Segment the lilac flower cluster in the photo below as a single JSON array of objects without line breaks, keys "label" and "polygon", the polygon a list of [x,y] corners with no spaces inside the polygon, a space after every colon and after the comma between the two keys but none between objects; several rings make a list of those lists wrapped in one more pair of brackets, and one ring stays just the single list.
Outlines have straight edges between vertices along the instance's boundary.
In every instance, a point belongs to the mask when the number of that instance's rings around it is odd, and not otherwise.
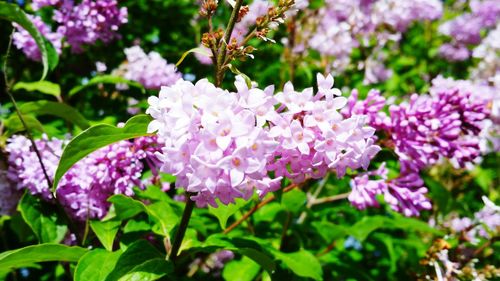
[{"label": "lilac flower cluster", "polygon": [[190,272],[194,272],[199,269],[206,273],[210,273],[213,277],[220,277],[222,271],[226,263],[234,259],[234,252],[227,250],[221,250],[209,255],[206,259],[196,258],[190,265]]},{"label": "lilac flower cluster", "polygon": [[[205,79],[199,81],[195,84],[182,80],[169,87],[163,87],[158,97],[150,97],[149,102],[150,106],[147,111],[154,119],[147,130],[156,132],[165,144],[158,158],[163,162],[162,171],[177,176],[176,186],[186,188],[187,192],[196,193],[191,198],[200,206],[217,206],[216,198],[224,204],[232,203],[236,197],[249,198],[255,188],[260,196],[279,188],[283,175],[298,183],[308,177],[320,178],[330,169],[334,169],[339,177],[344,175],[347,168],[356,169],[362,167],[366,169],[370,160],[381,148],[372,144],[374,129],[365,126],[365,117],[343,118],[338,110],[345,105],[346,99],[338,96],[341,92],[333,87],[333,78],[318,75],[319,92],[314,96],[312,87],[296,93],[290,82],[285,86],[285,90],[273,96],[273,86],[262,89],[248,87],[241,76],[236,81],[237,92],[231,93],[216,87]],[[272,180],[267,174],[272,170],[276,177]]]},{"label": "lilac flower cluster", "polygon": [[[478,77],[473,80],[455,80],[451,78],[446,78],[439,76],[432,81],[432,87],[430,88],[430,92],[433,96],[442,91],[459,91],[463,95],[470,94],[472,99],[478,102],[485,104],[488,109],[489,115],[481,124],[481,133],[477,136],[479,141],[481,152],[486,153],[500,149],[500,83],[495,86],[495,83],[491,84],[488,80],[494,80],[485,78],[484,80]],[[481,71],[477,71],[477,75],[480,76]]]},{"label": "lilac flower cluster", "polygon": [[123,73],[123,77],[130,80],[136,81],[143,85],[147,89],[158,89],[162,86],[168,86],[173,84],[182,77],[173,64],[169,64],[159,53],[153,51],[147,54],[142,50],[140,46],[132,46],[134,47],[124,49],[127,59],[127,63],[123,64],[118,70],[118,72]]},{"label": "lilac flower cluster", "polygon": [[0,216],[7,215],[11,215],[14,211],[20,198],[21,194],[8,180],[7,176],[7,172],[3,170],[0,170]]},{"label": "lilac flower cluster", "polygon": [[[402,32],[406,31],[410,24],[416,21],[433,20],[441,17],[443,8],[441,1],[433,0],[406,1],[390,0],[366,1],[362,0],[327,0],[325,6],[319,10],[317,16],[312,16],[310,20],[306,20],[304,37],[293,50],[299,52],[305,50],[307,45],[321,53],[322,55],[333,59],[332,65],[328,66],[327,71],[334,69],[339,72],[344,71],[350,62],[350,57],[354,48],[368,46],[372,38],[376,37],[376,44],[379,48],[385,45],[387,41],[398,41]],[[373,63],[377,61],[376,57],[373,57],[364,64],[372,68],[367,74],[373,76],[366,78],[366,83],[377,82],[387,78],[390,73],[382,65]]]},{"label": "lilac flower cluster", "polygon": [[[133,186],[141,186],[140,179],[144,167],[141,161],[149,154],[153,153],[153,148],[148,148],[143,144],[153,142],[149,140],[136,140],[134,144],[128,141],[122,141],[97,150],[73,166],[62,178],[57,188],[57,199],[65,208],[70,215],[76,219],[82,221],[88,218],[102,218],[107,212],[109,205],[107,198],[114,194],[133,195]],[[40,196],[44,199],[50,201],[55,200],[46,179],[41,166],[29,140],[23,136],[14,136],[9,141],[6,150],[9,154],[8,160],[9,164],[8,177],[11,182],[15,184],[18,190],[27,189],[34,195]],[[48,176],[52,179],[59,162],[66,140],[43,138],[35,141],[40,152]],[[139,143],[142,147],[135,147]],[[136,153],[139,149],[143,153]]]},{"label": "lilac flower cluster", "polygon": [[455,218],[448,222],[449,227],[456,233],[464,233],[466,238],[471,242],[475,244],[479,242],[481,238],[491,238],[493,233],[497,233],[500,229],[500,206],[496,205],[486,197],[484,195],[482,198],[485,205],[482,209],[474,214],[473,218],[463,217],[465,218]]},{"label": "lilac flower cluster", "polygon": [[[392,209],[407,216],[418,216],[421,210],[426,210],[431,209],[431,204],[429,200],[425,195],[428,191],[418,173],[409,167],[408,163],[402,162],[401,172],[399,177],[388,181],[388,171],[385,167],[385,162],[378,169],[360,174],[351,181],[352,192],[350,193],[348,198],[351,203],[359,209],[364,209],[368,207],[380,207],[375,197],[378,195],[383,195],[385,201],[390,205]],[[375,180],[369,178],[377,175],[381,179]]]},{"label": "lilac flower cluster", "polygon": [[120,25],[127,23],[127,10],[125,7],[119,8],[116,0],[83,0],[79,5],[73,5],[72,1],[65,1],[60,9],[55,10],[54,16],[54,20],[60,24],[56,32],[65,35],[67,42],[71,45],[73,52],[79,52],[83,51],[83,45],[93,44],[98,40],[107,43],[118,37],[117,31]]},{"label": "lilac flower cluster", "polygon": [[[28,58],[35,61],[41,61],[41,54],[39,49],[35,41],[27,31],[19,25],[14,23],[14,27],[18,30],[13,34],[13,44],[19,49],[21,49]],[[27,15],[34,25],[38,30],[47,40],[51,42],[55,49],[58,54],[62,53],[61,52],[62,44],[62,40],[63,36],[59,33],[51,31],[51,28],[44,23],[41,18],[37,16]]]},{"label": "lilac flower cluster", "polygon": [[314,96],[312,87],[305,89],[301,92],[296,92],[290,82],[285,85],[283,92],[278,93],[274,97],[280,106],[280,113],[279,118],[273,113],[272,108],[268,108],[269,121],[273,123],[270,127],[270,135],[280,143],[273,157],[268,165],[268,169],[274,171],[276,176],[285,176],[296,182],[300,182],[307,178],[321,178],[325,176],[328,170],[335,170],[338,177],[343,177],[347,168],[354,169],[362,168],[367,169],[371,159],[380,151],[380,147],[373,144],[373,136],[375,129],[366,125],[367,121],[364,116],[355,116],[346,119],[338,112],[347,104],[347,99],[341,96],[341,91],[333,87],[334,81],[332,76],[317,75],[318,91]]},{"label": "lilac flower cluster", "polygon": [[500,18],[500,0],[472,0],[469,5],[472,12],[463,14],[451,20],[444,23],[439,27],[439,31],[443,34],[451,37],[451,42],[443,44],[440,48],[440,55],[451,61],[462,61],[468,59],[471,53],[467,45],[478,45],[481,41],[481,31],[495,26]]},{"label": "lilac flower cluster", "polygon": [[32,9],[36,11],[44,7],[49,6],[58,6],[62,4],[64,0],[33,0],[31,5]]},{"label": "lilac flower cluster", "polygon": [[[56,49],[60,54],[62,45],[62,37],[71,47],[73,52],[79,52],[83,51],[83,46],[92,44],[99,40],[105,43],[107,43],[119,37],[117,33],[119,26],[127,22],[127,10],[125,7],[119,8],[117,0],[82,0],[79,4],[75,4],[73,0],[39,0],[33,2],[33,9],[37,10],[43,7],[50,6],[55,7],[54,12],[53,20],[59,25],[54,33],[43,22],[39,17],[30,16],[30,18],[43,35],[55,46]],[[33,39],[22,27],[14,24],[17,30],[14,36],[14,42],[17,48],[22,49],[25,54],[31,59],[36,60],[40,60],[40,54],[38,48]]]},{"label": "lilac flower cluster", "polygon": [[[389,148],[393,148],[400,159],[401,165],[400,177],[392,182],[405,191],[407,196],[387,196],[386,190],[398,190],[386,182],[385,176],[376,181],[369,179],[370,175],[387,173],[384,167],[375,173],[370,172],[357,176],[351,183],[353,191],[349,198],[352,203],[359,208],[365,208],[369,206],[377,206],[374,196],[378,194],[383,194],[387,202],[396,210],[401,211],[406,215],[418,215],[420,210],[431,208],[423,195],[428,191],[423,187],[423,183],[418,174],[420,170],[437,163],[443,158],[447,158],[456,166],[464,167],[475,161],[480,154],[480,140],[478,136],[489,113],[485,101],[476,98],[469,92],[441,85],[433,87],[430,95],[412,95],[409,102],[389,107],[389,116],[382,111],[386,104],[386,100],[382,97],[378,91],[372,90],[364,101],[358,101],[357,91],[354,91],[348,102],[348,106],[342,113],[347,117],[359,115],[366,116],[369,120],[370,125],[386,134],[390,140],[384,142]],[[399,204],[406,207],[395,207]]]}]

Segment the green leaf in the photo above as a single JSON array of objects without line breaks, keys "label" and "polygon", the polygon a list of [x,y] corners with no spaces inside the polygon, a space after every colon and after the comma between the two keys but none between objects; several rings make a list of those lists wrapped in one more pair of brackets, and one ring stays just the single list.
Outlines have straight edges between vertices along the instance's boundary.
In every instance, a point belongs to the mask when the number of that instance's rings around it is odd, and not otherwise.
[{"label": "green leaf", "polygon": [[120,251],[114,252],[109,252],[105,250],[101,249],[96,249],[86,253],[86,254],[82,256],[77,265],[74,274],[74,281],[101,280],[105,280],[106,278],[113,270],[120,257],[121,253]]},{"label": "green leaf", "polygon": [[29,266],[34,263],[43,262],[54,261],[77,262],[87,251],[87,249],[76,247],[71,247],[59,244],[39,244],[0,253],[0,271],[10,270],[14,268],[19,268]]},{"label": "green leaf", "polygon": [[169,204],[163,201],[159,201],[148,205],[145,205],[145,209],[149,216],[153,218],[157,222],[156,226],[153,227],[153,231],[158,234],[163,236],[168,237],[170,232],[175,226],[178,222],[179,218],[173,210]]},{"label": "green leaf", "polygon": [[67,231],[67,227],[65,221],[59,217],[53,205],[51,205],[34,196],[27,192],[22,197],[19,204],[19,209],[23,218],[33,231],[41,243],[58,243],[63,240]]},{"label": "green leaf", "polygon": [[77,110],[70,106],[63,103],[55,102],[51,101],[41,100],[42,101],[28,102],[23,104],[19,107],[21,112],[24,114],[47,115],[51,115],[59,117],[78,126],[79,127],[84,130],[90,127],[90,125],[83,115],[80,114]]},{"label": "green leaf", "polygon": [[13,22],[15,22],[21,26],[32,36],[36,43],[40,51],[43,65],[43,71],[42,76],[40,80],[44,80],[49,71],[54,69],[58,62],[57,54],[54,48],[50,42],[45,39],[33,23],[29,19],[22,9],[18,5],[2,2],[0,2],[0,19],[4,19]]},{"label": "green leaf", "polygon": [[[4,133],[5,137],[9,137],[16,133],[21,132],[26,130],[24,126],[16,113],[13,113],[6,121],[5,119],[4,125],[6,129]],[[42,124],[34,117],[29,115],[25,115],[23,114],[22,116],[28,127],[30,131],[37,130],[35,131],[43,132],[45,131]]]},{"label": "green leaf", "polygon": [[[154,248],[151,244],[144,240],[138,240],[129,246],[123,254],[119,258],[114,269],[107,277],[105,281],[117,280],[121,280],[122,277],[129,276],[134,276],[130,273],[139,272],[145,272],[150,269],[149,273],[157,274],[165,272],[171,272],[173,269],[170,263],[166,262],[160,265],[156,262],[150,263],[151,260],[161,259],[165,260],[164,256]],[[166,271],[161,270],[162,268],[152,268],[153,265],[163,267]],[[125,279],[128,280],[135,280],[133,279]],[[156,280],[154,279],[146,279],[149,280]]]},{"label": "green leaf", "polygon": [[446,189],[440,182],[435,180],[429,176],[423,176],[424,181],[426,186],[428,187],[433,200],[436,204],[440,212],[444,214],[447,214],[451,205],[453,199],[451,192]]},{"label": "green leaf", "polygon": [[295,213],[299,212],[306,204],[307,202],[307,195],[302,191],[298,189],[294,189],[289,192],[283,194],[281,202],[283,207],[290,212]]},{"label": "green leaf", "polygon": [[260,266],[249,258],[243,256],[242,260],[235,260],[231,261],[224,266],[222,274],[224,280],[237,281],[252,281],[256,277],[260,270]]},{"label": "green leaf", "polygon": [[177,68],[190,53],[197,53],[207,57],[212,57],[212,53],[211,51],[206,49],[207,48],[195,47],[197,48],[193,48],[183,53],[181,57],[176,64],[176,66]]},{"label": "green leaf", "polygon": [[26,82],[22,82],[22,81],[15,84],[12,89],[15,91],[22,90],[20,89],[25,90],[29,92],[32,92],[37,91],[42,93],[45,94],[57,97],[61,97],[61,90],[59,85],[48,81]]},{"label": "green leaf", "polygon": [[323,274],[321,265],[317,258],[308,251],[302,250],[298,252],[290,253],[285,253],[275,250],[274,254],[276,258],[282,261],[284,265],[294,272],[297,276],[311,278],[315,280],[323,280],[322,276]]},{"label": "green leaf", "polygon": [[133,217],[142,212],[146,210],[144,204],[127,196],[120,194],[111,196],[108,200],[109,203],[110,201],[113,205],[116,213],[113,219],[122,220],[128,219]]},{"label": "green leaf", "polygon": [[106,250],[112,251],[113,245],[114,240],[117,233],[121,224],[121,221],[113,220],[109,220],[107,221],[91,221],[90,226]]},{"label": "green leaf", "polygon": [[239,253],[246,256],[250,258],[256,262],[263,268],[269,272],[273,272],[276,266],[273,258],[270,253],[274,249],[269,245],[267,245],[265,241],[255,238],[251,239],[245,238],[240,238],[236,237],[232,238],[219,234],[209,236],[202,247],[213,248],[211,247],[221,248]]},{"label": "green leaf", "polygon": [[363,217],[363,219],[355,224],[351,227],[349,233],[353,236],[361,243],[374,231],[382,227],[386,224],[387,220],[385,217],[378,216],[375,216],[371,217]]},{"label": "green leaf", "polygon": [[235,214],[235,213],[248,203],[249,202],[243,199],[237,198],[234,203],[228,204],[230,205],[225,205],[219,202],[218,203],[218,207],[216,208],[209,206],[208,211],[209,209],[209,213],[213,215],[217,218],[222,229],[226,229],[226,226],[228,218]]},{"label": "green leaf", "polygon": [[311,224],[320,235],[327,243],[331,243],[336,240],[340,239],[344,237],[348,234],[348,230],[349,229],[344,226],[335,224],[327,221],[323,221],[319,222],[316,221]]},{"label": "green leaf", "polygon": [[157,280],[166,275],[173,272],[173,267],[171,263],[162,258],[155,259],[149,260],[132,268],[129,272],[119,279],[119,281],[152,281]]},{"label": "green leaf", "polygon": [[135,81],[129,80],[119,76],[107,75],[101,75],[93,78],[89,81],[86,84],[75,87],[70,90],[68,96],[70,97],[91,86],[97,85],[100,84],[126,84],[130,86],[134,87],[138,89],[143,93],[145,93],[145,90],[143,86],[139,83]]},{"label": "green leaf", "polygon": [[149,135],[147,132],[147,128],[150,121],[150,117],[146,115],[137,115],[128,120],[123,128],[119,128],[104,124],[93,126],[84,131],[71,140],[69,144],[65,147],[55,174],[53,186],[53,191],[55,191],[58,183],[62,176],[77,162],[94,151],[103,147],[119,141]]}]

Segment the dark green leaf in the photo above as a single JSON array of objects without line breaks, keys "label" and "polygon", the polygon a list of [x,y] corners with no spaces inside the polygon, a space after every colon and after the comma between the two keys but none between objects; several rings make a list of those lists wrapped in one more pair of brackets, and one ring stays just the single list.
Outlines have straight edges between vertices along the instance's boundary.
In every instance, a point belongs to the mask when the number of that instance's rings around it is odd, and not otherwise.
[{"label": "dark green leaf", "polygon": [[60,243],[64,237],[67,231],[66,222],[61,218],[60,218],[55,210],[55,207],[34,196],[27,192],[21,199],[19,205],[19,209],[25,222],[29,225],[41,243]]},{"label": "dark green leaf", "polygon": [[285,253],[277,251],[273,252],[275,257],[283,262],[285,266],[291,270],[297,275],[301,277],[306,277],[311,278],[315,280],[322,280],[322,270],[321,265],[316,257],[309,252],[304,250],[300,250],[302,251],[291,253]]},{"label": "dark green leaf", "polygon": [[0,2],[0,19],[4,19],[13,22],[17,23],[21,26],[32,36],[36,43],[40,51],[43,65],[43,71],[42,75],[41,80],[44,80],[49,70],[53,70],[58,63],[57,54],[52,44],[47,41],[42,35],[36,27],[29,19],[24,12],[18,5],[2,2]]},{"label": "dark green leaf", "polygon": [[[144,240],[138,240],[138,241],[130,245],[126,250],[119,258],[114,269],[108,276],[105,281],[122,280],[120,279],[128,274],[135,272],[133,270],[141,270],[143,271],[151,267],[151,264],[148,265],[148,262],[152,260],[161,259],[165,260],[164,256],[154,248],[151,244]],[[165,263],[160,266],[170,270],[170,265]],[[159,272],[155,271],[157,273]]]}]

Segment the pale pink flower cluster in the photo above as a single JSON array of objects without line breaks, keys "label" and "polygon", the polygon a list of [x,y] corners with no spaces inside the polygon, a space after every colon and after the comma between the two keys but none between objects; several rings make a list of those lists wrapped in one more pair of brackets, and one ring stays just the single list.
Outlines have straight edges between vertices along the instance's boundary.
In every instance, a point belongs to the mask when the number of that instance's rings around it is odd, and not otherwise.
[{"label": "pale pink flower cluster", "polygon": [[162,85],[166,86],[174,84],[182,75],[177,70],[176,66],[167,62],[159,53],[152,51],[147,54],[144,51],[139,45],[124,49],[127,59],[127,63],[121,66],[120,70],[125,72],[124,78],[138,82],[143,85],[147,89],[159,89]]},{"label": "pale pink flower cluster", "polygon": [[[368,121],[365,116],[355,116],[346,119],[338,112],[347,104],[347,99],[341,96],[341,91],[333,87],[334,81],[332,76],[317,75],[318,91],[315,95],[312,88],[307,88],[300,92],[295,91],[290,82],[285,85],[284,90],[274,97],[280,106],[278,110],[285,109],[274,119],[268,119],[272,122],[270,133],[280,144],[268,166],[278,176],[285,176],[296,182],[303,181],[306,177],[319,178],[325,176],[328,170],[335,170],[339,178],[345,174],[347,168],[356,169],[360,168],[367,169],[371,159],[381,148],[373,144],[373,136],[375,129],[366,125]],[[272,108],[267,108],[269,115],[275,114]]]},{"label": "pale pink flower cluster", "polygon": [[[230,204],[236,197],[249,198],[255,189],[260,196],[278,189],[283,175],[297,182],[304,181],[307,177],[320,178],[333,168],[339,177],[343,176],[347,168],[356,169],[362,167],[366,169],[370,160],[381,148],[374,145],[372,137],[375,130],[365,125],[366,121],[362,115],[346,119],[337,111],[346,104],[346,99],[338,96],[341,92],[333,87],[333,78],[318,75],[319,92],[314,95],[312,87],[297,93],[289,82],[283,92],[273,95],[273,86],[263,89],[249,88],[241,77],[237,77],[236,86],[238,92],[230,92],[216,87],[204,78],[195,84],[182,80],[169,87],[163,87],[158,97],[150,97],[148,112],[154,119],[148,127],[150,132],[156,132],[165,145],[158,157],[163,163],[162,170],[177,177],[176,186],[181,187],[194,194],[191,198],[200,206],[217,206],[217,198],[224,204]],[[270,171],[274,171],[274,179],[267,176]]]}]

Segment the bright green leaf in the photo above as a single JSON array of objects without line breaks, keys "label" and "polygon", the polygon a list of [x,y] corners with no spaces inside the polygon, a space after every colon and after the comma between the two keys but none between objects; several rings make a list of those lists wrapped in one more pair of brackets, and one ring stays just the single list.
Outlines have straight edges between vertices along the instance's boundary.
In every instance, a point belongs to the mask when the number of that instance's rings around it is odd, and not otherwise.
[{"label": "bright green leaf", "polygon": [[226,227],[227,222],[228,218],[235,214],[235,213],[243,207],[248,203],[248,201],[243,199],[237,198],[234,203],[228,204],[230,205],[225,205],[219,202],[218,203],[219,207],[215,208],[211,206],[210,205],[208,209],[210,214],[216,216],[222,229],[225,229]]},{"label": "bright green leaf", "polygon": [[122,220],[129,219],[142,212],[145,211],[145,207],[143,203],[121,194],[117,194],[110,197],[108,201],[112,203],[114,207],[115,213],[115,217],[112,219]]},{"label": "bright green leaf", "polygon": [[[6,121],[5,119],[4,125],[6,129],[4,133],[5,136],[9,137],[16,133],[21,132],[26,130],[23,124],[19,118],[17,114],[13,113]],[[30,131],[31,131],[35,130],[40,132],[44,132],[44,129],[42,124],[34,117],[30,115],[25,115],[23,114],[22,116],[24,120]]]},{"label": "bright green leaf", "polygon": [[90,225],[92,229],[98,238],[99,240],[108,251],[112,251],[113,245],[114,240],[117,233],[121,224],[121,221],[115,220],[110,220],[106,221],[90,221]]},{"label": "bright green leaf", "polygon": [[63,103],[41,100],[42,101],[29,102],[25,103],[20,106],[20,111],[24,114],[47,115],[51,115],[59,117],[78,126],[79,127],[84,130],[90,127],[88,122],[83,115],[80,114],[77,110],[70,106]]},{"label": "bright green leaf", "polygon": [[29,92],[37,91],[38,92],[49,95],[57,97],[61,97],[61,90],[59,85],[48,81],[25,82],[21,81],[15,84],[12,89],[15,91],[20,90],[25,90]]},{"label": "bright green leaf", "polygon": [[105,280],[108,275],[113,271],[117,262],[120,257],[121,253],[120,251],[114,252],[109,252],[105,250],[101,249],[96,249],[89,252],[82,256],[77,265],[74,274],[74,281],[101,280]]},{"label": "bright green leaf", "polygon": [[299,189],[294,189],[289,192],[283,194],[282,197],[281,203],[284,208],[290,212],[295,213],[299,212],[306,204],[307,202],[307,196],[304,192]]},{"label": "bright green leaf", "polygon": [[38,245],[33,245],[18,249],[0,253],[0,271],[10,270],[14,268],[19,268],[32,265],[33,263],[53,261],[77,262],[87,251],[87,249],[76,247],[71,247],[59,244],[40,244]]},{"label": "bright green leaf", "polygon": [[66,172],[77,162],[96,150],[103,147],[119,141],[149,135],[147,132],[147,128],[150,121],[150,117],[146,115],[137,115],[128,120],[122,129],[112,126],[103,124],[94,126],[84,131],[71,140],[69,144],[65,147],[55,174],[53,186],[53,190],[55,190],[59,181]]},{"label": "bright green leaf", "polygon": [[283,262],[284,265],[291,270],[297,275],[301,277],[306,277],[311,278],[315,280],[322,280],[322,268],[320,263],[317,258],[308,251],[302,250],[298,252],[290,253],[286,253],[280,252],[276,250],[274,253],[275,257]]},{"label": "bright green leaf", "polygon": [[107,75],[101,75],[93,78],[89,81],[86,84],[75,87],[70,90],[68,96],[70,97],[91,86],[97,85],[100,84],[125,84],[136,88],[141,90],[142,93],[145,93],[145,90],[143,86],[139,83],[135,81],[129,80],[119,76]]},{"label": "bright green leaf", "polygon": [[260,266],[248,257],[244,256],[241,260],[233,260],[226,264],[223,269],[222,275],[225,280],[230,281],[252,281],[256,277],[260,270]]}]

